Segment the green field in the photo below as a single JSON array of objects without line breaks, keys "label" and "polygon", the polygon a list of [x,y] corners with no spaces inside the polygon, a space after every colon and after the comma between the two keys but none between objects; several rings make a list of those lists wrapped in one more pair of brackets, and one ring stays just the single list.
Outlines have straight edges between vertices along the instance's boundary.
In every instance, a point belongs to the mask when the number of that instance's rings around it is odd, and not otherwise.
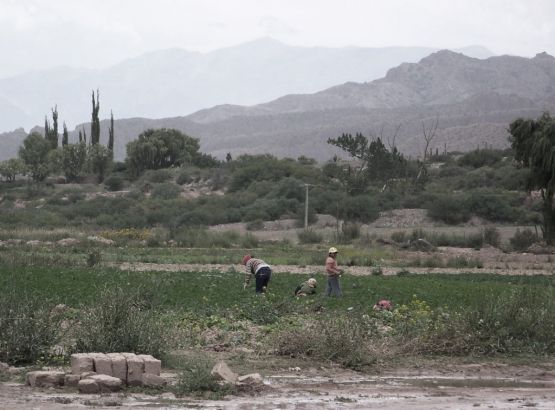
[{"label": "green field", "polygon": [[[256,297],[253,288],[247,291],[242,290],[244,274],[231,269],[228,273],[214,272],[136,272],[122,271],[116,268],[58,267],[28,266],[20,268],[5,265],[0,267],[0,283],[3,289],[13,288],[54,303],[63,303],[73,307],[86,306],[95,301],[101,291],[106,288],[119,287],[131,291],[142,291],[155,306],[163,310],[192,310],[198,312],[225,314],[226,310],[249,302]],[[409,303],[415,295],[433,308],[442,307],[453,309],[474,307],[511,292],[526,289],[546,289],[554,285],[555,278],[551,276],[514,276],[487,274],[432,274],[426,275],[386,276],[344,276],[341,281],[344,293],[342,299],[328,298],[323,296],[326,280],[323,275],[317,275],[319,294],[312,298],[313,303],[319,303],[334,309],[354,308],[358,311],[367,311],[380,298],[390,299],[397,305]],[[296,299],[292,296],[294,288],[305,277],[297,274],[279,273],[272,276],[268,298],[277,304],[284,303],[295,303]]]}]

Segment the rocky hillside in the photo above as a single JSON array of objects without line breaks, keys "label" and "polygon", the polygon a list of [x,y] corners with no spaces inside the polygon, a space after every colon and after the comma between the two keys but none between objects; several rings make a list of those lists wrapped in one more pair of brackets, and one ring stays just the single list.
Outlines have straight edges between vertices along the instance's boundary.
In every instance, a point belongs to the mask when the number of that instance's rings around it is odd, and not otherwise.
[{"label": "rocky hillside", "polygon": [[[465,151],[486,144],[496,147],[507,146],[507,125],[518,116],[536,116],[546,110],[555,111],[555,58],[544,53],[531,58],[507,56],[493,57],[482,60],[449,51],[439,51],[424,58],[418,63],[406,63],[389,70],[383,78],[365,83],[347,83],[312,94],[298,94],[288,95],[267,103],[253,106],[236,106],[226,105],[200,111],[188,116],[156,120],[140,119],[116,120],[117,147],[116,157],[123,158],[125,144],[143,130],[150,127],[173,127],[200,138],[202,149],[223,158],[228,151],[235,155],[242,153],[270,153],[280,156],[293,156],[306,155],[322,160],[328,159],[335,151],[325,143],[328,138],[337,136],[344,132],[362,132],[368,135],[383,134],[385,140],[400,126],[396,141],[401,150],[410,155],[420,155],[423,146],[422,129],[439,120],[439,128],[431,148]],[[102,124],[103,131],[107,130],[107,124]]]},{"label": "rocky hillside", "polygon": [[[207,53],[192,52],[182,49],[159,50],[126,60],[111,67],[95,70],[64,67],[34,72],[0,80],[0,133],[20,127],[28,128],[43,122],[44,117],[56,103],[61,117],[71,126],[90,119],[90,91],[99,88],[101,95],[101,117],[108,117],[111,108],[118,118],[138,117],[159,118],[189,114],[201,109],[227,103],[250,105],[268,101],[290,93],[311,93],[348,81],[370,81],[384,76],[387,70],[404,62],[415,62],[436,50],[428,47],[402,47],[368,48],[351,47],[335,48],[291,46],[266,38],[236,46]],[[467,55],[485,57],[492,55],[488,50],[476,46],[462,49]]]}]

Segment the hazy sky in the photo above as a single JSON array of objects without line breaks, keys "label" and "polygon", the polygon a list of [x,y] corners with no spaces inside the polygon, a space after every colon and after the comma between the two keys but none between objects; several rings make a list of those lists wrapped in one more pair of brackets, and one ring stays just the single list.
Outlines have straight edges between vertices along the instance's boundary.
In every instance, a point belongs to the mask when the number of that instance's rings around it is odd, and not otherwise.
[{"label": "hazy sky", "polygon": [[204,51],[234,45],[268,35],[291,45],[340,47],[346,45],[376,47],[399,45],[453,48],[469,45],[483,45],[497,54],[532,56],[541,50],[555,55],[555,0],[0,0],[0,77],[31,70],[62,65],[82,67],[103,67],[152,50],[176,47]]}]

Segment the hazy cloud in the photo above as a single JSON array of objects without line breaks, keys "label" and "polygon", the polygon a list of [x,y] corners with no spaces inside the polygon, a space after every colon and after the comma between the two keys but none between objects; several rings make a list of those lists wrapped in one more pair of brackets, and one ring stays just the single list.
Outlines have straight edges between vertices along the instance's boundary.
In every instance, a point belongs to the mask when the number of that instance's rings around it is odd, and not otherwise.
[{"label": "hazy cloud", "polygon": [[0,77],[24,71],[60,65],[88,67],[103,67],[151,50],[175,47],[204,51],[236,44],[264,36],[271,36],[290,44],[301,45],[345,46],[350,45],[377,47],[396,45],[413,45],[452,48],[478,43],[496,52],[529,56],[543,50],[555,55],[555,2],[551,0],[294,0],[25,0],[0,0],[0,51],[4,57],[0,70]]}]

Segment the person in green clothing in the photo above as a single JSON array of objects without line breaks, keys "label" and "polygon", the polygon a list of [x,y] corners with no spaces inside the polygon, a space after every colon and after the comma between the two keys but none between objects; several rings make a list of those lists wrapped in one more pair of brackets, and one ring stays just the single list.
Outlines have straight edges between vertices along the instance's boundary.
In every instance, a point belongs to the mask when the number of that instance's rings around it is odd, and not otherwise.
[{"label": "person in green clothing", "polygon": [[295,296],[304,296],[311,295],[316,293],[317,282],[315,278],[311,278],[306,281],[302,283],[296,288],[295,292]]}]

